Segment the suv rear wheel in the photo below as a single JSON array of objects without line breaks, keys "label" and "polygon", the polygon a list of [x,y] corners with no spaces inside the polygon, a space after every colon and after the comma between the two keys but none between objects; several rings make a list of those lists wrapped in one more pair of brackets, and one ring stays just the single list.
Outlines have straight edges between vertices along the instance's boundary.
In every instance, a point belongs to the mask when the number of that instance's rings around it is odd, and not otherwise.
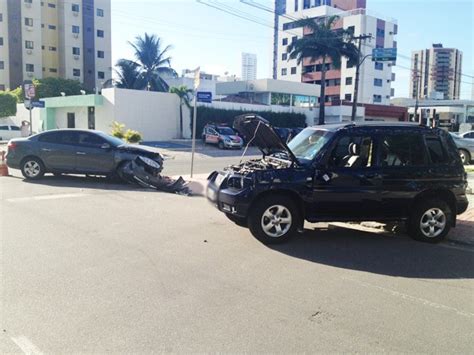
[{"label": "suv rear wheel", "polygon": [[256,238],[265,244],[273,244],[282,243],[287,241],[296,234],[299,225],[301,217],[297,207],[291,198],[284,196],[267,196],[256,202],[249,214],[248,224],[251,232]]},{"label": "suv rear wheel", "polygon": [[409,223],[409,233],[412,238],[424,242],[435,243],[439,242],[445,238],[449,231],[451,226],[450,224],[452,212],[448,205],[445,201],[438,199],[430,199],[417,205],[414,210]]}]

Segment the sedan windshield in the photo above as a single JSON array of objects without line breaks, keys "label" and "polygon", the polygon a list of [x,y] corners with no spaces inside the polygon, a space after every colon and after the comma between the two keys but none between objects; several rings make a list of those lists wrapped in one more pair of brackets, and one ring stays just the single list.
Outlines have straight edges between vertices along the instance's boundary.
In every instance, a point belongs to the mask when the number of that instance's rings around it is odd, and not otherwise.
[{"label": "sedan windshield", "polygon": [[126,144],[125,141],[122,140],[118,138],[101,132],[97,132],[97,134],[101,136],[103,138],[110,144],[115,147],[117,147]]},{"label": "sedan windshield", "polygon": [[215,130],[217,130],[219,134],[226,135],[235,135],[235,133],[231,128],[225,127],[219,127]]},{"label": "sedan windshield", "polygon": [[333,135],[334,133],[329,131],[318,129],[310,128],[306,128],[293,139],[288,145],[293,154],[299,159],[309,160],[313,160],[322,148],[329,140]]}]

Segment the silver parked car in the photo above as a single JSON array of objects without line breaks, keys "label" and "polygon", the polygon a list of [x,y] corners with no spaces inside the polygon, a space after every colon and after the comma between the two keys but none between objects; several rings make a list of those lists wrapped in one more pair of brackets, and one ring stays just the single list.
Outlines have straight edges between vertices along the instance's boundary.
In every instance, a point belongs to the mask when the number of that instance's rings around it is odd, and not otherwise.
[{"label": "silver parked car", "polygon": [[458,149],[463,164],[468,164],[473,160],[474,156],[474,139],[469,138],[465,138],[456,134],[452,133],[451,134],[452,136]]}]

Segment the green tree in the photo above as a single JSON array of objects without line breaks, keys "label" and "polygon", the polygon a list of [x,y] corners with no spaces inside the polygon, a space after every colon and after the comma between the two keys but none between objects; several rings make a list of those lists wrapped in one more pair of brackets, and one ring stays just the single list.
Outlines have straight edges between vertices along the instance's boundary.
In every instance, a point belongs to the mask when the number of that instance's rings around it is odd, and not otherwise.
[{"label": "green tree", "polygon": [[[142,90],[146,90],[164,92],[168,92],[169,86],[163,78],[166,75],[173,77],[177,76],[175,71],[171,67],[170,62],[172,58],[167,55],[171,47],[169,45],[163,48],[162,41],[159,37],[145,33],[143,37],[137,36],[134,43],[128,42],[134,49],[135,61],[126,59],[122,59],[117,62],[119,78],[119,83],[124,87]],[[136,75],[134,81],[132,75]]]},{"label": "green tree", "polygon": [[183,138],[183,116],[182,112],[183,104],[190,109],[191,108],[190,101],[190,96],[189,96],[193,91],[186,86],[184,85],[180,85],[182,86],[175,87],[171,87],[169,91],[170,93],[174,93],[175,94],[179,97],[180,101],[180,138]]},{"label": "green tree", "polygon": [[341,57],[347,57],[350,63],[355,64],[359,59],[359,51],[352,41],[353,33],[347,30],[341,29],[334,30],[334,24],[339,19],[336,15],[320,20],[316,20],[307,18],[297,21],[297,26],[305,28],[309,30],[310,34],[304,36],[288,46],[289,59],[297,59],[297,63],[300,65],[304,58],[310,58],[312,61],[321,60],[321,88],[319,118],[319,125],[325,124],[325,103],[326,97],[325,93],[326,83],[326,65],[329,60],[335,68],[340,68],[341,64]]},{"label": "green tree", "polygon": [[17,109],[16,110],[17,101],[15,96],[9,92],[1,91],[0,94],[0,118],[5,117],[12,116],[16,115]]}]

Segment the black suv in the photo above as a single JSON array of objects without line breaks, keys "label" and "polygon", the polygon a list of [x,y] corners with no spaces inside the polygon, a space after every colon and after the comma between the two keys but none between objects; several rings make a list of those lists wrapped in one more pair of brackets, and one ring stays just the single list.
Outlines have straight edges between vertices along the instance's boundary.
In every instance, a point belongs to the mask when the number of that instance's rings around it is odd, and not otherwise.
[{"label": "black suv", "polygon": [[278,136],[266,120],[256,115],[244,115],[236,118],[233,126],[248,137],[253,137],[253,142],[263,153],[262,159],[252,160],[214,172],[208,177],[207,197],[230,219],[239,225],[248,226],[253,235],[264,243],[279,243],[287,240],[303,227],[304,221],[315,222],[344,221],[404,221],[411,236],[419,241],[434,242],[442,240],[456,223],[456,215],[463,213],[469,207],[466,195],[467,177],[453,140],[445,131],[407,123],[357,123],[319,126],[306,128],[287,145]]}]

